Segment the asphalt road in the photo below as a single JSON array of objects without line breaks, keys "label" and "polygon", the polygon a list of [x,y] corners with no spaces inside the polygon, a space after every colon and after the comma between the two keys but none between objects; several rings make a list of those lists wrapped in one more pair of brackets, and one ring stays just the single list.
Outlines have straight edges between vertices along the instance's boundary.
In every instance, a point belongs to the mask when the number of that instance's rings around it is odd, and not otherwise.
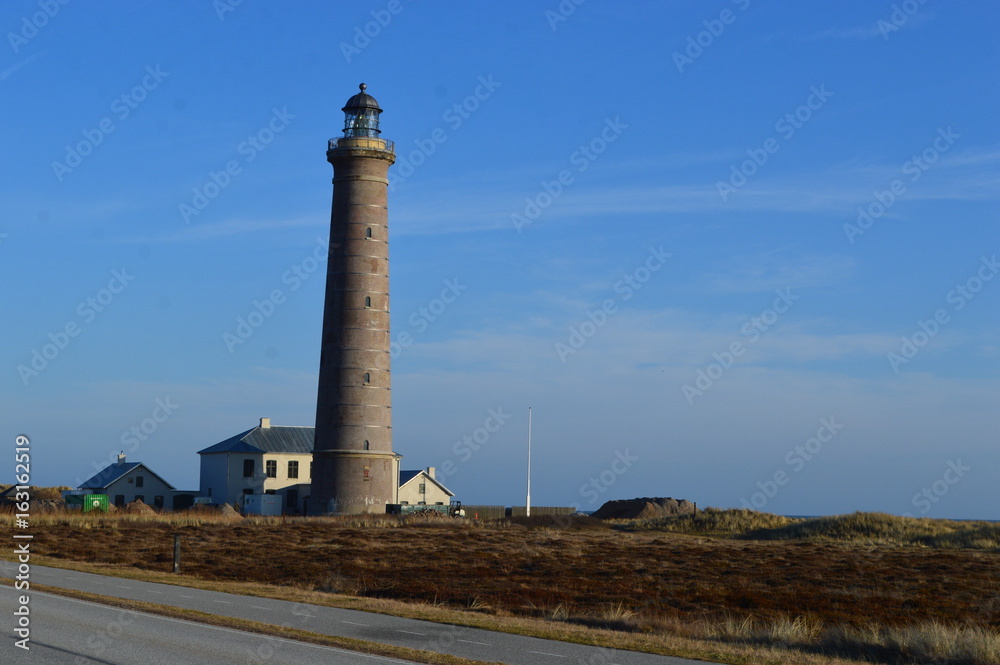
[{"label": "asphalt road", "polygon": [[[410,663],[405,661],[270,637],[148,614],[129,611],[33,591],[30,602],[31,636],[27,652],[16,646],[13,640],[5,640],[0,652],[0,660],[6,665],[21,663],[36,665],[80,665],[94,663],[121,665],[242,665],[261,663],[292,663],[304,665],[354,665],[360,663]],[[5,586],[0,593],[0,616],[11,618],[19,592]]]},{"label": "asphalt road", "polygon": [[[450,654],[477,660],[499,661],[513,665],[557,665],[571,661],[587,665],[696,665],[699,661],[589,646],[357,611],[159,584],[32,565],[30,582],[115,597],[143,601],[301,629],[321,634],[341,636]],[[64,623],[74,626],[93,610],[93,605],[74,601],[77,605],[63,605],[63,616],[57,611],[32,617],[32,638],[40,644],[56,641]],[[181,623],[163,618],[164,634],[175,635],[169,642],[151,641],[144,650],[126,655],[124,642],[113,641],[100,658],[78,662],[143,663],[160,662],[146,659],[149,652],[181,640]],[[4,632],[11,637],[0,651],[3,663],[36,662],[74,662],[66,660],[8,659],[8,654],[18,656],[13,640],[15,594],[9,585],[0,598],[4,608],[0,615]],[[271,663],[302,662],[275,649],[275,655],[258,661]],[[249,645],[272,639],[244,634],[244,643]],[[53,600],[33,591],[32,598],[44,601],[38,605],[56,604]],[[0,562],[0,576],[11,576],[4,562]],[[198,663],[231,662],[211,660],[203,654]],[[121,648],[125,660],[109,658],[109,654],[118,655]],[[245,646],[241,663],[259,662],[247,659]],[[183,663],[196,661],[167,659],[162,662]],[[107,622],[106,618],[98,622],[102,630]],[[123,611],[110,609],[112,615]]]}]

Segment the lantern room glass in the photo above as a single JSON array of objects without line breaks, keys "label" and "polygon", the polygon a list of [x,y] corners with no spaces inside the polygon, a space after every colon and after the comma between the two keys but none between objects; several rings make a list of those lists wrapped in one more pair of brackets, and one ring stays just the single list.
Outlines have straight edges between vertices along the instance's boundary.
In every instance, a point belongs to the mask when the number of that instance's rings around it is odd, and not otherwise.
[{"label": "lantern room glass", "polygon": [[370,137],[377,138],[380,133],[379,126],[379,110],[369,108],[349,111],[345,111],[345,118],[344,137]]}]

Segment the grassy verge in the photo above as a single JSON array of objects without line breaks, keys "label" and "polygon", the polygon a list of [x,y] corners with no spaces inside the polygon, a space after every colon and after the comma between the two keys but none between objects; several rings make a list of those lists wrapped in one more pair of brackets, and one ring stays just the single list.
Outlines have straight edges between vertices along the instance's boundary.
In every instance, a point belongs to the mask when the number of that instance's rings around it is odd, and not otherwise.
[{"label": "grassy verge", "polygon": [[[1000,665],[1000,557],[994,544],[997,525],[862,514],[804,520],[746,511],[706,509],[694,516],[608,523],[588,518],[482,522],[366,516],[329,518],[225,518],[213,512],[142,515],[33,514],[33,561],[42,564],[222,591],[354,609],[573,642],[732,663],[817,663],[856,662]],[[169,575],[173,534],[182,534],[184,576]],[[258,551],[276,552],[274,557],[259,557]]]},{"label": "grassy verge", "polygon": [[[906,663],[924,663],[928,661],[905,659],[903,650],[880,644],[894,636],[887,634],[880,638],[872,632],[825,629],[819,624],[798,619],[770,622],[734,618],[689,623],[675,622],[641,626],[641,632],[612,630],[565,621],[507,617],[475,612],[466,612],[432,605],[407,603],[385,599],[371,599],[265,585],[201,580],[182,576],[120,567],[61,561],[35,556],[34,563],[71,570],[236,594],[363,611],[601,647],[628,650],[735,665],[856,665],[875,662]],[[166,607],[166,611],[146,610],[146,606],[165,607],[34,585],[38,589],[68,595],[113,605],[199,621],[201,616],[210,617],[209,623],[298,639],[283,628],[271,626],[272,632],[250,628],[256,622],[241,622],[198,612]],[[935,665],[992,665],[1000,660],[961,660],[939,659]],[[627,610],[610,608],[607,620],[628,623],[631,618]],[[352,643],[369,644],[344,638],[346,642],[316,642],[353,649]],[[416,659],[420,662],[446,662],[438,661]]]}]

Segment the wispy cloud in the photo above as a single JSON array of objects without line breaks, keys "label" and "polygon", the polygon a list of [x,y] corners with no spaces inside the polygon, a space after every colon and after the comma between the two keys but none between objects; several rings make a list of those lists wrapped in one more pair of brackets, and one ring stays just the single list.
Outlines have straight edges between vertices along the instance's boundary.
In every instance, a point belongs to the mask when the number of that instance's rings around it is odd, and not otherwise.
[{"label": "wispy cloud", "polygon": [[[984,149],[972,148],[953,155],[945,155],[912,185],[901,169],[908,156],[895,163],[853,163],[835,165],[825,170],[806,173],[790,172],[758,177],[723,202],[714,183],[665,185],[659,183],[569,188],[538,213],[532,224],[537,227],[563,219],[576,219],[606,216],[746,212],[807,213],[823,215],[842,215],[852,213],[858,205],[871,200],[873,190],[884,188],[895,179],[902,178],[908,184],[905,201],[975,201],[996,200],[1000,195],[1000,152],[992,147]],[[393,222],[396,233],[414,235],[476,232],[509,229],[514,232],[511,215],[524,213],[526,201],[538,192],[511,191],[513,185],[505,184],[503,189],[490,192],[462,190],[436,190],[433,197],[411,192],[393,207]]]},{"label": "wispy cloud", "polygon": [[769,292],[781,288],[805,288],[832,285],[847,279],[852,275],[856,262],[853,258],[845,255],[788,257],[779,255],[783,250],[779,248],[762,252],[727,258],[724,264],[697,281],[716,291],[735,293]]},{"label": "wispy cloud", "polygon": [[194,242],[213,240],[217,238],[248,234],[263,233],[293,228],[315,227],[319,231],[326,232],[328,221],[314,217],[298,217],[292,218],[249,219],[237,218],[215,223],[186,226],[174,232],[158,236],[122,238],[119,242],[128,243],[161,243]]}]

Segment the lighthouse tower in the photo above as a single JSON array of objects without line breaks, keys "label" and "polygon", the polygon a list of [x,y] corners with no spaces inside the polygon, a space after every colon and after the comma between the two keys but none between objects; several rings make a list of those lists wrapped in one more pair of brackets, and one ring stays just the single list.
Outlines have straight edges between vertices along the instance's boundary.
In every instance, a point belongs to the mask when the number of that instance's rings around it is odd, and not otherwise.
[{"label": "lighthouse tower", "polygon": [[379,119],[382,110],[362,82],[359,93],[347,100],[343,136],[329,140],[326,156],[334,171],[329,249],[309,512],[313,514],[356,513],[384,513],[386,504],[395,502],[398,490],[398,455],[392,451],[387,201],[388,169],[395,159],[393,142],[380,138]]}]

